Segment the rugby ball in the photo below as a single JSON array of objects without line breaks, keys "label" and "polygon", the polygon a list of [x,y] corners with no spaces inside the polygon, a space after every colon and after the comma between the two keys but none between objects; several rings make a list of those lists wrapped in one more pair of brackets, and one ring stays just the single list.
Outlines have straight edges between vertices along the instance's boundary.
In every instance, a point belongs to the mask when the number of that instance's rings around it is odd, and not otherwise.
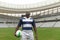
[{"label": "rugby ball", "polygon": [[21,37],[22,33],[19,29],[18,31],[17,29],[16,34],[17,37]]}]

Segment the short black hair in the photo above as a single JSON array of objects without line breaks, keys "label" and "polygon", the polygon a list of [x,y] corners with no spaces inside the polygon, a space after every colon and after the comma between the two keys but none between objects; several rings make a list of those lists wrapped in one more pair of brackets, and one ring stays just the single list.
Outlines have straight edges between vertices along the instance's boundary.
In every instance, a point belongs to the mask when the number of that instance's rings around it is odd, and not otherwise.
[{"label": "short black hair", "polygon": [[26,12],[26,16],[31,14],[30,13],[30,12]]},{"label": "short black hair", "polygon": [[25,12],[29,14],[31,13],[29,12]]}]

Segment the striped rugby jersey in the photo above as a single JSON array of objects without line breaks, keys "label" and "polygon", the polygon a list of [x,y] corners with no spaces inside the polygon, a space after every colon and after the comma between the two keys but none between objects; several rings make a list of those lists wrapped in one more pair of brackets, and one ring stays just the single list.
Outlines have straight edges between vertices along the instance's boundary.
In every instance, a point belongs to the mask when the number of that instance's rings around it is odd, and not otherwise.
[{"label": "striped rugby jersey", "polygon": [[35,27],[35,22],[33,18],[29,17],[29,18],[24,17],[20,19],[18,26],[22,26],[22,30],[32,30],[32,27]]}]

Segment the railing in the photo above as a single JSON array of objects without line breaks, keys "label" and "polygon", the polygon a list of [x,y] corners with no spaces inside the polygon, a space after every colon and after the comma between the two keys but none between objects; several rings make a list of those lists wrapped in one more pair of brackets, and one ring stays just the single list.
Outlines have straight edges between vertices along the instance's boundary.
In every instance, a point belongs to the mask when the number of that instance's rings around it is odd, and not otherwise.
[{"label": "railing", "polygon": [[34,8],[44,6],[52,4],[59,2],[60,1],[56,1],[48,3],[50,1],[39,2],[34,4],[30,4],[20,5],[16,4],[18,5],[12,4],[11,4],[3,2],[0,1],[0,5],[1,7],[12,8],[23,9]]}]

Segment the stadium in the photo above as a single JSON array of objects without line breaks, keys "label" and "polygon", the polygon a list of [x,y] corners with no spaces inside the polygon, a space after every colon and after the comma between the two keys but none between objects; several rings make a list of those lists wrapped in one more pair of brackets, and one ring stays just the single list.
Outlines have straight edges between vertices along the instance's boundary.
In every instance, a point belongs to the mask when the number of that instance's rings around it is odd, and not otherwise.
[{"label": "stadium", "polygon": [[27,11],[28,12],[29,12],[31,17],[35,19],[36,23],[37,30],[38,34],[38,39],[41,40],[60,40],[60,0],[40,0],[42,1],[36,0],[28,0],[30,1],[26,0],[0,0],[0,40],[20,40],[20,38],[16,38],[14,35],[15,27],[16,27],[18,23],[20,18],[21,18],[21,15],[25,15]]}]

